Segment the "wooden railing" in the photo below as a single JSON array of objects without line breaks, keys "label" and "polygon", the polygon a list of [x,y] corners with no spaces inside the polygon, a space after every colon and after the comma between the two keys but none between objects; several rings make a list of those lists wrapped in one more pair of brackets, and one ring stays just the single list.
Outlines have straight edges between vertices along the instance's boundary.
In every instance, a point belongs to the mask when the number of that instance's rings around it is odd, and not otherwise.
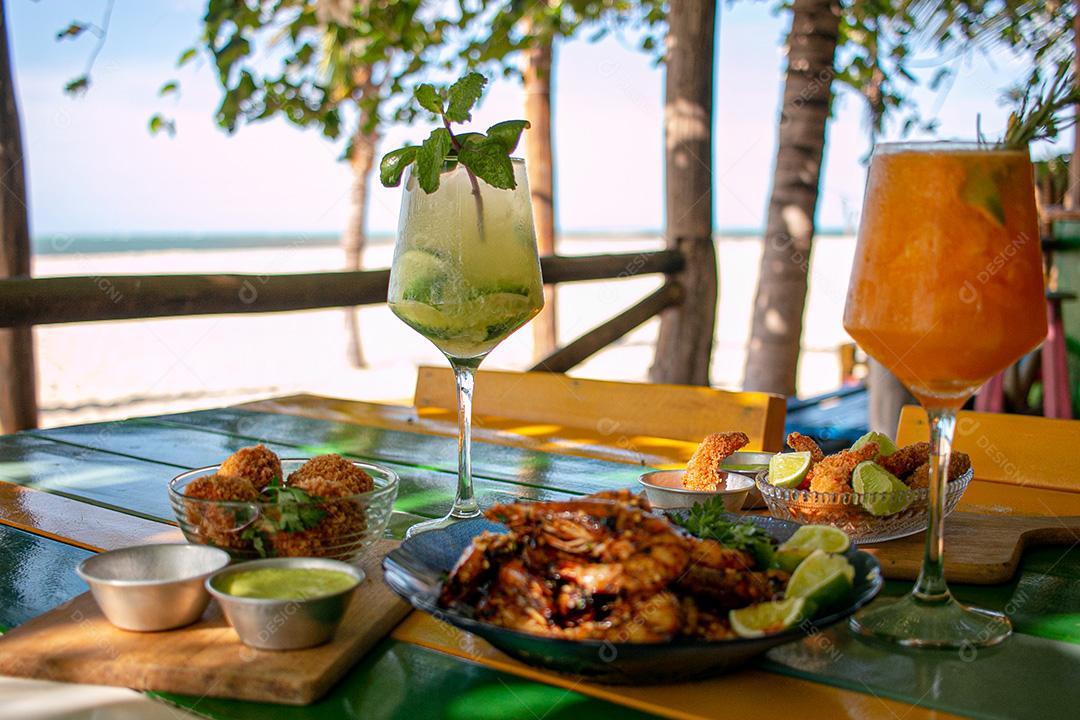
[{"label": "wooden railing", "polygon": [[[214,274],[52,277],[41,278],[19,277],[0,280],[0,328],[26,328],[34,325],[216,314],[262,313],[377,304],[386,301],[389,270],[260,275]],[[681,306],[690,272],[681,250],[669,249],[649,252],[566,257],[551,256],[540,259],[545,284],[634,277],[662,273],[667,279],[662,288],[539,361],[532,369],[565,372],[669,307],[690,314],[715,312],[715,307]],[[30,377],[5,377],[0,388],[0,408],[17,405],[17,388],[33,383],[32,368]],[[0,417],[4,431],[15,430],[11,418]]]}]

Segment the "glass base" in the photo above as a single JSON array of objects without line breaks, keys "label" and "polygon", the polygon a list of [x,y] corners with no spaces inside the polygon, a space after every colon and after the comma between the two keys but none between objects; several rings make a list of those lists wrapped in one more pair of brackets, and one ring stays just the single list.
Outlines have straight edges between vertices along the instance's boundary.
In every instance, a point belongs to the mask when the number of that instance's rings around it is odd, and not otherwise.
[{"label": "glass base", "polygon": [[890,604],[879,604],[858,613],[850,619],[850,628],[857,633],[880,640],[910,647],[968,649],[996,645],[1008,637],[1013,630],[1009,619],[1001,613],[962,605],[950,596],[934,601],[924,600],[910,593]]},{"label": "glass base", "polygon": [[482,512],[478,509],[472,512],[460,513],[453,511],[445,517],[424,521],[413,525],[406,530],[405,537],[409,538],[420,533],[444,528],[463,521],[482,517]]}]

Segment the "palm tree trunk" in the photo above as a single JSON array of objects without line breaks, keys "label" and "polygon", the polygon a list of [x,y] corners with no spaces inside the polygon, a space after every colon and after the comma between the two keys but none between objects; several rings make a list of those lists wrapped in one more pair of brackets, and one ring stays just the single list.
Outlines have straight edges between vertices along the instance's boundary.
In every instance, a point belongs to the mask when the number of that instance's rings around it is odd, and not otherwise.
[{"label": "palm tree trunk", "polygon": [[791,29],[788,38],[788,63],[779,129],[779,139],[755,304],[751,338],[744,373],[745,389],[794,395],[807,288],[807,281],[828,116],[841,11],[837,0],[794,0]]},{"label": "palm tree trunk", "polygon": [[[350,197],[351,203],[350,218],[342,237],[342,245],[345,255],[346,270],[361,270],[363,253],[366,243],[366,217],[368,180],[375,161],[376,148],[379,137],[378,130],[374,128],[368,129],[368,119],[365,111],[361,109],[358,128],[353,138],[349,159],[353,175]],[[346,308],[346,317],[349,361],[356,367],[367,367],[362,345],[357,308]]]},{"label": "palm tree trunk", "polygon": [[[19,119],[8,41],[8,31],[4,1],[0,0],[0,176],[3,180],[0,196],[0,277],[29,276],[31,268],[31,253],[24,158]],[[32,330],[28,325],[0,330],[0,432],[9,433],[37,426],[36,380]]]},{"label": "palm tree trunk", "polygon": [[674,277],[683,293],[679,305],[664,310],[650,378],[653,382],[702,385],[708,385],[718,290],[716,259],[712,235],[712,133],[713,58],[716,0],[681,0],[670,4],[665,64],[666,226],[665,232],[667,247],[682,251],[685,261],[685,269]]},{"label": "palm tree trunk", "polygon": [[[555,229],[555,188],[551,94],[553,86],[553,39],[548,35],[538,41],[537,45],[523,52],[522,70],[525,95],[525,118],[529,123],[525,151],[533,214],[539,250],[542,256],[554,254],[556,242]],[[544,285],[544,309],[532,322],[534,345],[534,360],[539,361],[557,348],[556,297],[554,285]]]}]

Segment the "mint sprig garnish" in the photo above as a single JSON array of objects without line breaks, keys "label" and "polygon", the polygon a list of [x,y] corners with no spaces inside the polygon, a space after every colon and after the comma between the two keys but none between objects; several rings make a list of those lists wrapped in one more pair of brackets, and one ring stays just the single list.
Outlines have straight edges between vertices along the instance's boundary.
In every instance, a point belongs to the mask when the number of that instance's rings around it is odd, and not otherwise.
[{"label": "mint sprig garnish", "polygon": [[511,157],[519,142],[521,134],[529,125],[527,121],[515,120],[500,122],[488,128],[486,133],[468,132],[455,134],[451,125],[465,123],[472,119],[471,112],[483,94],[488,79],[478,73],[470,72],[448,87],[441,87],[426,83],[418,85],[413,92],[417,103],[441,121],[442,127],[436,128],[420,146],[408,145],[385,154],[380,165],[380,180],[385,187],[399,186],[404,170],[415,163],[415,174],[419,185],[427,194],[438,190],[442,171],[459,163],[468,171],[478,199],[480,190],[475,184],[477,178],[498,189],[516,189],[516,184]]}]

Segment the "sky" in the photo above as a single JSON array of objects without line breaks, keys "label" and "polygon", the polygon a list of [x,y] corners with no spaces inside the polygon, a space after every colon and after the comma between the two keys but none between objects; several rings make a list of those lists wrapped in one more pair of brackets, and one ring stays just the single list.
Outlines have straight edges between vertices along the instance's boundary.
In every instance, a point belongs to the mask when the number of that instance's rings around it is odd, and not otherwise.
[{"label": "sky", "polygon": [[[63,84],[82,72],[95,42],[87,33],[76,41],[56,42],[55,34],[72,20],[99,21],[105,0],[14,0],[7,5],[29,177],[32,230],[36,236],[246,233],[337,233],[348,219],[349,168],[339,160],[342,146],[276,119],[225,135],[212,121],[220,95],[211,67],[203,60],[176,70],[175,59],[198,36],[204,3],[196,0],[117,0],[106,42],[94,65],[91,91],[77,99],[62,93]],[[663,72],[627,38],[609,37],[599,42],[567,41],[557,48],[555,115],[558,222],[562,232],[654,232],[663,227]],[[788,13],[774,14],[771,3],[744,1],[721,5],[717,43],[715,102],[715,223],[719,229],[755,230],[763,227],[776,145],[776,121],[783,80],[783,39],[790,21]],[[938,138],[973,138],[977,113],[988,137],[1003,128],[1008,113],[1000,104],[1001,90],[1021,79],[1024,63],[1000,51],[955,61],[958,75],[947,93],[919,89],[913,94],[924,114],[939,118]],[[857,224],[869,144],[862,99],[842,93],[829,126],[817,227],[844,230]],[[480,127],[522,115],[523,92],[516,81],[498,79],[473,119]],[[375,185],[370,196],[369,231],[392,234],[396,226],[401,190]],[[380,151],[421,140],[429,131],[423,125],[389,128]],[[176,137],[149,135],[148,118],[158,110],[177,119]],[[179,97],[158,98],[158,87],[174,76],[182,81]],[[916,64],[924,86],[942,61],[928,58]]]}]

